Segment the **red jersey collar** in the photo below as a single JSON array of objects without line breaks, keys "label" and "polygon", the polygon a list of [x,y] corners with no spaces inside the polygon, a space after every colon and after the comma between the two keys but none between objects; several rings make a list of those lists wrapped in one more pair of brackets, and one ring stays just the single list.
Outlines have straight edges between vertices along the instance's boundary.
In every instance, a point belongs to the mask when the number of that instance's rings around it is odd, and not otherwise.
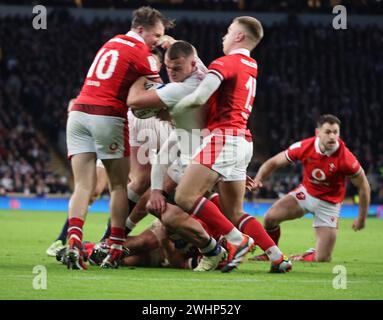
[{"label": "red jersey collar", "polygon": [[126,36],[133,38],[145,44],[145,41],[144,40],[140,35],[133,31],[128,31],[130,32],[126,33]]},{"label": "red jersey collar", "polygon": [[334,149],[323,152],[321,150],[319,144],[319,137],[316,137],[315,140],[315,144],[314,142],[315,147],[315,151],[320,154],[323,155],[330,156],[334,153],[339,149],[339,140],[337,141],[335,146]]}]

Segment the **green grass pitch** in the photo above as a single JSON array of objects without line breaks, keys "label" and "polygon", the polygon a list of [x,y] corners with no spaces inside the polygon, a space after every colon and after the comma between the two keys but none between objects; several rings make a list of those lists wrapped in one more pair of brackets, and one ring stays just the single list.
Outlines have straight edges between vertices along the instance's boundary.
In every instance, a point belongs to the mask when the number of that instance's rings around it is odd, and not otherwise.
[{"label": "green grass pitch", "polygon": [[[64,212],[34,212],[1,210],[0,218],[0,299],[167,299],[171,300],[194,299],[219,299],[223,300],[270,299],[383,299],[383,259],[382,240],[383,220],[369,218],[365,230],[356,233],[351,229],[352,219],[344,219],[340,221],[340,228],[332,262],[319,264],[294,262],[293,271],[287,274],[268,274],[269,264],[246,262],[237,270],[229,274],[223,274],[218,271],[201,274],[186,270],[151,268],[122,268],[115,270],[103,270],[91,265],[88,271],[68,270],[53,258],[46,256],[45,250],[56,237],[66,216]],[[287,254],[301,253],[314,245],[314,235],[311,227],[312,219],[302,219],[294,221],[285,222],[282,227],[281,249]],[[85,240],[97,241],[104,229],[107,214],[93,213],[88,215],[84,236]],[[35,290],[32,284],[35,276],[32,269],[37,265],[44,265],[47,271],[47,290]],[[333,289],[333,279],[338,275],[332,271],[336,265],[345,266],[347,273],[347,289]],[[149,216],[134,230],[135,235],[151,222]],[[254,254],[261,253],[258,248]]]}]

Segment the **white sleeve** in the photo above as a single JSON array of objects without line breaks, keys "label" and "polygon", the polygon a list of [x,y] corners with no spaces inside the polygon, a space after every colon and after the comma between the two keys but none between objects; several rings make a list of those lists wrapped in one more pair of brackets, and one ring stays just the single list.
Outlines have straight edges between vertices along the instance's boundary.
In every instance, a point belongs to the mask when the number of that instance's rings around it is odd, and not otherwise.
[{"label": "white sleeve", "polygon": [[192,107],[197,107],[205,104],[207,101],[219,87],[221,83],[221,79],[214,74],[208,73],[204,79],[199,85],[196,90],[182,99],[172,108],[170,112],[172,115],[182,113],[186,109]]},{"label": "white sleeve", "polygon": [[156,89],[156,92],[161,101],[168,107],[170,108],[172,107],[184,97],[193,91],[193,88],[191,88],[185,84],[183,83],[174,82],[172,83],[165,84],[160,87]]},{"label": "white sleeve", "polygon": [[163,190],[163,189],[165,178],[166,172],[167,174],[168,165],[163,165],[156,162],[156,163],[152,165],[151,172],[151,189],[154,190]]},{"label": "white sleeve", "polygon": [[177,134],[173,130],[169,137],[162,146],[160,150],[157,154],[152,164],[151,173],[151,189],[163,190],[164,183],[168,168],[172,162],[176,160],[178,156],[178,152],[180,149],[178,143]]},{"label": "white sleeve", "polygon": [[197,54],[195,57],[196,58],[197,68],[201,71],[206,74],[208,72],[208,68],[206,66],[198,56]]}]

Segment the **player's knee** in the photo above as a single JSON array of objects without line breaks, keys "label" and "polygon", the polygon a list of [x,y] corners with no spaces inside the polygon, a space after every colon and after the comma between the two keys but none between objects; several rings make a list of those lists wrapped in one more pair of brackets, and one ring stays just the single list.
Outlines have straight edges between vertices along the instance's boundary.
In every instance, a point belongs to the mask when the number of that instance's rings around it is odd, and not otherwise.
[{"label": "player's knee", "polygon": [[130,188],[136,192],[138,194],[143,194],[150,186],[150,177],[149,177],[145,175],[137,175],[139,176],[135,176],[133,180],[129,183],[129,188]]},{"label": "player's knee", "polygon": [[177,190],[174,198],[176,204],[180,207],[187,212],[192,208],[194,204],[193,197],[190,196],[182,193]]},{"label": "player's knee", "polygon": [[76,184],[74,188],[74,189],[73,193],[79,195],[80,195],[85,198],[89,198],[91,197],[93,193],[94,185],[90,184]]},{"label": "player's knee", "polygon": [[119,183],[117,184],[110,184],[109,190],[110,188],[110,193],[120,192],[122,193],[126,193],[127,195],[127,186],[128,185]]},{"label": "player's knee", "polygon": [[276,228],[279,224],[279,220],[274,218],[272,214],[268,213],[267,213],[264,218],[264,227],[267,229],[271,229]]},{"label": "player's knee", "polygon": [[167,231],[171,233],[175,233],[177,228],[177,226],[176,217],[168,211],[166,211],[161,214],[161,221],[167,230]]}]

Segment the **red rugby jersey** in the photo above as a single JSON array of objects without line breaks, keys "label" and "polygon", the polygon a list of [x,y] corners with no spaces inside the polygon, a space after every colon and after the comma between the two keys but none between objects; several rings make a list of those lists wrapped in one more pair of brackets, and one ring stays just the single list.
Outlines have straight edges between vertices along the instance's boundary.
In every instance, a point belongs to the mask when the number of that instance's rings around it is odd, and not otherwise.
[{"label": "red rugby jersey", "polygon": [[[103,110],[103,108],[92,109],[89,113],[97,113],[126,118],[127,110],[126,99],[131,85],[141,76],[146,76],[150,78],[154,78],[158,77],[157,64],[151,53],[141,37],[134,32],[130,32],[125,35],[118,35],[106,42],[98,52],[87,74],[84,84],[80,93],[75,102],[77,104],[103,106],[109,110]],[[73,110],[77,110],[76,105]],[[86,112],[88,111],[80,110]]]},{"label": "red rugby jersey", "polygon": [[303,180],[302,184],[312,196],[331,203],[341,203],[344,199],[346,188],[346,177],[352,177],[361,170],[361,166],[356,158],[345,145],[343,141],[339,138],[337,149],[331,153],[322,153],[319,147],[319,138],[312,137],[292,144],[285,152],[286,156],[289,161],[301,161],[304,167]]},{"label": "red rugby jersey", "polygon": [[216,92],[212,95],[208,101],[208,108],[207,125],[208,129],[212,131],[217,129],[224,130],[230,129],[234,130],[234,136],[237,131],[245,133],[247,137],[251,137],[250,131],[247,128],[247,122],[251,112],[256,90],[257,62],[251,58],[248,50],[244,49],[237,49],[232,51],[229,55],[224,56],[215,60],[210,64],[208,72],[216,75],[221,79],[222,83]]}]

